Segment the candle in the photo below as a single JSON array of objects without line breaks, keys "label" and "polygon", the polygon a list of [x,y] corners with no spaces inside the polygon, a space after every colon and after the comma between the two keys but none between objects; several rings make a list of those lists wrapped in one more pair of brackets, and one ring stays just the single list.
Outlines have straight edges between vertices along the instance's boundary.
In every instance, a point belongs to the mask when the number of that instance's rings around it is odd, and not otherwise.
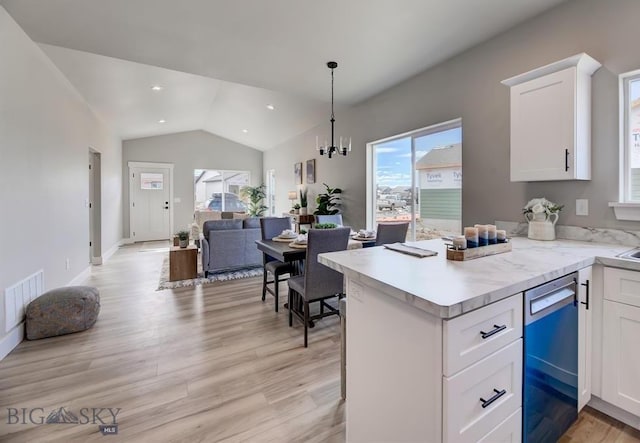
[{"label": "candle", "polygon": [[454,249],[459,250],[465,250],[467,247],[467,240],[465,236],[461,235],[453,237],[453,245]]},{"label": "candle", "polygon": [[496,234],[497,230],[495,225],[488,224],[487,226],[488,234],[488,243],[491,244],[496,244],[497,242]]},{"label": "candle", "polygon": [[464,230],[464,235],[466,239],[467,244],[467,248],[474,248],[478,247],[478,229],[474,227],[465,227]]},{"label": "candle", "polygon": [[488,245],[488,232],[487,225],[484,225],[476,224],[475,227],[478,231],[478,246],[484,246]]},{"label": "candle", "polygon": [[496,234],[497,242],[500,243],[507,243],[506,230],[496,230]]}]

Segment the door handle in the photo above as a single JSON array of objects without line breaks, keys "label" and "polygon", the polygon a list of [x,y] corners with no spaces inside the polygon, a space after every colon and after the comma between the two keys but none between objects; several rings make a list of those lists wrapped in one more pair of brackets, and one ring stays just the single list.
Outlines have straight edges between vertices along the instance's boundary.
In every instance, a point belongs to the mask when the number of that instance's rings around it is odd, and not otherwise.
[{"label": "door handle", "polygon": [[486,408],[487,407],[501,397],[506,394],[507,391],[505,390],[498,391],[498,390],[494,388],[493,391],[496,393],[490,399],[486,400],[482,398],[480,398],[482,408]]},{"label": "door handle", "polygon": [[569,165],[568,161],[569,153],[568,149],[565,149],[565,172],[569,170]]},{"label": "door handle", "polygon": [[499,326],[494,324],[494,329],[488,332],[480,331],[480,333],[482,337],[482,339],[486,339],[496,334],[501,331],[506,329],[507,325],[503,325]]},{"label": "door handle", "polygon": [[590,281],[588,280],[586,280],[586,282],[580,284],[586,288],[586,293],[585,302],[582,302],[580,303],[586,306],[586,310],[589,310],[589,306],[590,288]]}]

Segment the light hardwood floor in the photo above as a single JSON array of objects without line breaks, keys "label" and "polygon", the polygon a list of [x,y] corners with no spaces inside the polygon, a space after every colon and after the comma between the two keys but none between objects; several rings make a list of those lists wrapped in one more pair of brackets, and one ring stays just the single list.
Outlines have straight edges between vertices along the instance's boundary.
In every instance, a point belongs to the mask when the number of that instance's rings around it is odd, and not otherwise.
[{"label": "light hardwood floor", "polygon": [[[302,348],[302,326],[288,327],[286,309],[275,314],[271,297],[264,304],[260,299],[261,277],[177,290],[156,291],[166,243],[149,243],[121,248],[104,266],[95,267],[87,283],[100,288],[102,309],[98,322],[91,331],[32,342],[25,341],[0,363],[0,441],[37,442],[41,441],[212,442],[221,441],[344,442],[344,404],[340,399],[339,368],[339,320],[335,317],[320,320],[310,332],[310,348]],[[102,436],[95,424],[7,424],[9,408],[42,408],[45,415],[62,406],[78,415],[81,408],[122,408],[117,417],[120,433],[116,436]],[[587,409],[564,438],[564,442],[640,442],[640,433]]]}]

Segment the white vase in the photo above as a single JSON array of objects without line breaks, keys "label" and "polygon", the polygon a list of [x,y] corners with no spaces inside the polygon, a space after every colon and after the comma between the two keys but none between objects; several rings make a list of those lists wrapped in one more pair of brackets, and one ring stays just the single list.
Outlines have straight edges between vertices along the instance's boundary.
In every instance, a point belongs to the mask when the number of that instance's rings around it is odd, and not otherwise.
[{"label": "white vase", "polygon": [[[530,218],[527,213],[525,217],[529,223],[528,228],[528,238],[536,240],[541,240],[548,241],[555,240],[556,237],[555,232],[555,225],[558,219],[558,213],[551,213],[548,218],[543,214],[535,214]],[[542,217],[538,216],[542,215]]]},{"label": "white vase", "polygon": [[301,207],[300,210],[300,215],[307,215],[307,207]]}]

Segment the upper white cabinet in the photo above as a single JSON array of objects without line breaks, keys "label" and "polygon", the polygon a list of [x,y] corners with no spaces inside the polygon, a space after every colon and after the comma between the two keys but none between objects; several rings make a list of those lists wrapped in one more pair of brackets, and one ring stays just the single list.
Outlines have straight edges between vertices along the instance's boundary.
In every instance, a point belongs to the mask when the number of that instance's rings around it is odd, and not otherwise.
[{"label": "upper white cabinet", "polygon": [[589,180],[591,176],[590,146],[591,118],[591,75],[602,65],[587,54],[583,53],[505,80],[501,83],[511,87],[511,181]]}]

